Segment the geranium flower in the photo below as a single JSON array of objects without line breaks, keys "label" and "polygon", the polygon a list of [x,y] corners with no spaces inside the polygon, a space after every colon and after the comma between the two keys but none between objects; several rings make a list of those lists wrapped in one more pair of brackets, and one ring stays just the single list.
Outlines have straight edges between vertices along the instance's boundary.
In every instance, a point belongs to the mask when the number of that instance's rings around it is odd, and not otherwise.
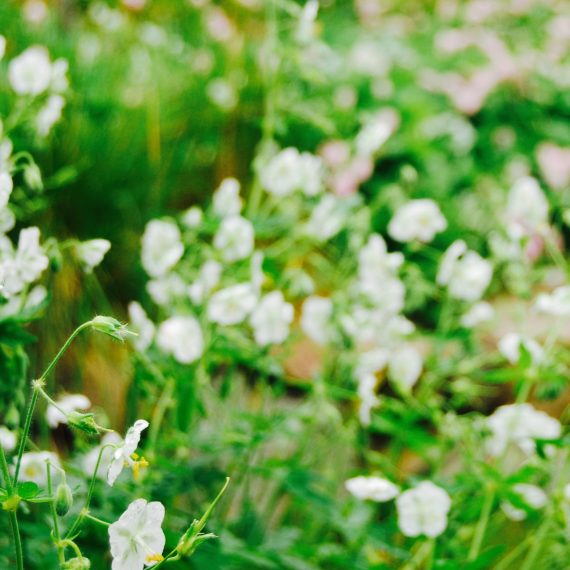
[{"label": "geranium flower", "polygon": [[107,473],[107,480],[109,485],[112,486],[122,471],[125,466],[132,467],[135,479],[137,478],[140,468],[149,466],[144,457],[139,458],[135,453],[137,447],[141,436],[141,432],[149,426],[148,421],[139,419],[128,430],[122,445],[118,446],[115,452]]}]

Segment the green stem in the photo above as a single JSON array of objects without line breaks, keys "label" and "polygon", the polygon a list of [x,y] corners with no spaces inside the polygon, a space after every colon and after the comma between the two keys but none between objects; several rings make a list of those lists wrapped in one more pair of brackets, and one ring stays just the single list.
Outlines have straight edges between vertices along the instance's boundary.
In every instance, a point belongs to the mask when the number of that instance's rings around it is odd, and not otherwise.
[{"label": "green stem", "polygon": [[[16,511],[9,511],[9,518],[11,534],[14,541],[16,560],[16,564],[17,570],[24,570],[23,561],[23,554],[20,534]],[[0,444],[0,468],[2,472],[6,489],[9,495],[13,495],[13,487],[6,458],[3,447]]]},{"label": "green stem", "polygon": [[83,512],[83,517],[93,521],[99,524],[109,527],[110,523],[107,522],[92,515],[87,512],[85,512],[84,514]]},{"label": "green stem", "polygon": [[55,505],[55,501],[52,488],[51,466],[50,461],[46,462],[47,480],[47,486],[48,494],[51,498],[50,507],[53,523],[53,529],[55,540],[55,544],[58,556],[59,566],[61,567],[65,562],[65,555],[64,550],[61,545],[61,539],[58,520]]},{"label": "green stem", "polygon": [[482,507],[480,516],[473,539],[469,553],[468,558],[469,561],[473,561],[478,557],[488,524],[491,515],[495,497],[495,489],[488,489],[486,494],[485,501]]}]

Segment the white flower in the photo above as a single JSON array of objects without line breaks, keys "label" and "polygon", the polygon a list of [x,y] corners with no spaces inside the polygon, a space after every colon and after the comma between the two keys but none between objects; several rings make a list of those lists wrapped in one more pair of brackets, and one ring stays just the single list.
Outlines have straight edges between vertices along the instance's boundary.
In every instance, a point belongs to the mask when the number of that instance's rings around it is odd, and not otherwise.
[{"label": "white flower", "polygon": [[447,515],[451,506],[451,499],[445,490],[428,481],[424,481],[415,487],[402,493],[396,500],[398,515],[398,524],[401,531],[405,536],[412,537],[423,535],[432,538],[436,537],[443,533],[447,526]]},{"label": "white flower", "polygon": [[505,215],[507,227],[507,231],[512,238],[517,239],[537,233],[542,233],[548,224],[549,204],[536,179],[529,177],[523,177],[514,184],[509,193],[507,206]]},{"label": "white flower", "polygon": [[162,554],[165,544],[165,536],[161,527],[165,514],[165,507],[159,502],[148,502],[143,499],[137,499],[131,503],[127,509],[116,522],[110,525],[108,529],[112,559],[112,570],[141,570],[146,566],[151,566],[164,559]]},{"label": "white flower", "polygon": [[304,302],[302,307],[301,324],[302,329],[311,339],[319,344],[325,344],[330,340],[332,332],[331,329],[331,321],[333,309],[333,305],[330,299],[317,296],[310,296]]},{"label": "white flower", "polygon": [[[548,502],[548,498],[545,492],[540,487],[530,484],[521,483],[513,485],[513,492],[518,495],[526,505],[534,510],[538,510],[544,508]],[[510,502],[506,501],[501,504],[501,507],[507,517],[514,521],[520,521],[526,519],[527,515],[527,512],[514,506]]]},{"label": "white flower", "polygon": [[421,374],[423,366],[423,359],[419,351],[412,347],[408,346],[398,350],[391,355],[388,366],[388,373],[390,380],[402,390],[407,392],[416,384]]},{"label": "white flower", "polygon": [[292,305],[284,300],[283,295],[280,291],[273,291],[262,298],[250,317],[250,323],[254,330],[254,336],[256,341],[261,347],[270,344],[281,344],[286,340],[289,334],[289,329],[294,316],[294,310]]},{"label": "white flower", "polygon": [[176,225],[172,222],[161,220],[152,220],[146,225],[142,240],[142,263],[144,268],[149,275],[153,277],[160,277],[167,273],[180,259],[184,252],[184,247],[181,241],[180,231]]},{"label": "white flower", "polygon": [[60,467],[60,462],[58,457],[55,453],[46,451],[40,451],[38,452],[30,452],[22,454],[19,477],[21,481],[28,481],[36,483],[38,486],[43,487],[47,484],[47,472],[46,463],[49,462],[56,467]]},{"label": "white flower", "polygon": [[85,396],[81,394],[69,394],[61,396],[55,400],[57,407],[51,404],[48,405],[46,413],[46,419],[49,426],[53,429],[62,424],[67,424],[67,415],[78,410],[87,410],[91,405],[90,400]]},{"label": "white flower", "polygon": [[448,248],[443,257],[437,275],[437,283],[446,286],[451,297],[470,302],[474,302],[481,298],[492,278],[493,269],[491,264],[477,253],[467,249],[465,243],[461,240],[457,240]]},{"label": "white flower", "polygon": [[[63,59],[58,59],[53,62],[51,72],[50,89],[55,93],[59,93],[63,92],[67,90],[69,86],[68,80],[66,75],[69,68],[68,60]],[[60,104],[58,102],[56,105]]]},{"label": "white flower", "polygon": [[139,443],[142,431],[149,426],[148,421],[139,419],[128,430],[124,440],[117,448],[114,452],[112,460],[108,468],[107,477],[107,482],[112,487],[125,466],[133,468],[134,474],[136,479],[140,466],[146,466],[145,458],[138,459],[135,452]]},{"label": "white flower", "polygon": [[306,226],[306,230],[307,234],[319,240],[324,241],[331,239],[341,231],[346,221],[347,215],[346,211],[341,200],[330,194],[326,194],[320,200],[313,210]]},{"label": "white flower", "polygon": [[208,318],[211,322],[223,325],[234,325],[243,322],[246,318],[255,308],[257,301],[257,297],[251,284],[247,283],[243,283],[228,287],[217,292],[211,297],[208,304],[207,313]]},{"label": "white flower", "polygon": [[365,246],[360,250],[358,258],[358,267],[359,279],[362,281],[381,281],[386,274],[393,274],[402,264],[404,260],[404,256],[400,252],[388,253],[386,243],[382,236],[378,234],[373,234],[369,237]]},{"label": "white flower", "polygon": [[242,207],[242,201],[239,195],[240,189],[240,184],[238,180],[234,178],[225,178],[222,182],[214,194],[213,201],[213,209],[217,216],[224,218],[231,216],[235,216],[239,215]]},{"label": "white flower", "polygon": [[399,494],[399,488],[393,483],[386,479],[374,476],[357,476],[346,481],[345,486],[349,493],[358,499],[363,500],[369,500],[377,502],[386,502],[391,500]]},{"label": "white flower", "polygon": [[60,95],[51,95],[42,108],[40,109],[36,118],[36,130],[40,137],[46,137],[56,123],[60,120],[65,103],[65,99]]},{"label": "white flower", "polygon": [[320,159],[306,152],[301,153],[296,149],[291,147],[283,150],[276,155],[265,165],[260,174],[260,180],[263,187],[271,194],[281,197],[288,195],[298,190],[302,190],[308,196],[316,195],[322,188],[322,163]]},{"label": "white flower", "polygon": [[11,193],[13,189],[13,181],[9,173],[0,171],[0,209],[5,208],[8,203]]},{"label": "white flower", "polygon": [[394,239],[401,242],[407,242],[418,241],[424,243],[428,243],[432,241],[437,233],[441,232],[447,228],[447,221],[443,216],[438,206],[433,200],[427,199],[420,199],[411,201],[399,208],[391,220],[388,226],[388,233]]},{"label": "white flower", "polygon": [[182,298],[186,295],[187,288],[185,283],[181,276],[173,272],[151,280],[146,284],[146,288],[153,301],[158,305],[163,306],[167,306],[177,299]]},{"label": "white flower", "polygon": [[191,229],[195,229],[202,223],[203,217],[203,213],[201,209],[197,206],[193,206],[186,210],[182,216],[182,223],[187,227]]},{"label": "white flower", "polygon": [[359,156],[371,156],[377,153],[394,132],[396,118],[381,113],[379,116],[374,118],[367,123],[363,127],[357,135],[355,141],[356,151]]},{"label": "white flower", "polygon": [[17,437],[15,433],[4,426],[0,426],[0,444],[5,452],[9,452],[15,449],[17,442]]},{"label": "white flower", "polygon": [[86,273],[90,273],[97,266],[101,263],[106,253],[110,250],[111,244],[108,240],[102,239],[94,239],[83,242],[77,244],[76,249],[77,255]]},{"label": "white flower", "polygon": [[473,305],[461,318],[461,325],[466,328],[473,328],[482,323],[492,320],[495,314],[493,307],[487,302],[482,301]]},{"label": "white flower", "polygon": [[257,251],[251,256],[250,267],[250,277],[252,285],[257,294],[259,294],[264,281],[265,276],[263,270],[263,265],[264,257],[262,252]]},{"label": "white flower", "polygon": [[381,402],[375,393],[377,381],[376,376],[372,373],[365,373],[358,377],[358,394],[360,399],[359,412],[358,410],[359,420],[363,426],[368,426],[371,422],[371,411]]},{"label": "white flower", "polygon": [[390,351],[383,348],[375,348],[361,353],[358,357],[358,361],[355,370],[356,377],[360,377],[366,374],[375,374],[385,368],[388,363],[390,355]]},{"label": "white flower", "polygon": [[202,266],[198,277],[195,282],[190,285],[188,289],[188,293],[193,303],[200,304],[204,299],[219,283],[223,268],[221,264],[214,260],[207,260]]},{"label": "white flower", "polygon": [[539,363],[544,357],[544,350],[535,340],[524,337],[516,333],[509,333],[500,338],[498,344],[498,348],[501,353],[511,364],[515,364],[519,361],[521,354],[521,345],[530,355],[533,363]]},{"label": "white flower", "polygon": [[158,328],[157,337],[157,346],[164,352],[168,354],[172,354],[177,361],[183,364],[189,364],[197,360],[202,356],[204,348],[203,334],[199,323],[193,316],[174,316],[161,323]]},{"label": "white flower", "polygon": [[8,79],[14,91],[20,95],[29,95],[36,96],[47,90],[50,84],[52,73],[51,64],[48,52],[43,46],[34,46],[29,48],[10,62],[8,72]]},{"label": "white flower", "polygon": [[138,351],[143,352],[150,346],[153,340],[155,332],[155,327],[153,322],[148,317],[142,306],[138,302],[134,301],[128,304],[129,320],[132,326],[133,332],[137,333],[137,336],[132,336],[131,340],[133,344]]},{"label": "white flower", "polygon": [[544,412],[536,410],[528,403],[500,406],[487,418],[486,423],[491,433],[487,443],[487,452],[493,456],[501,456],[511,444],[515,445],[527,454],[532,454],[535,449],[534,439],[554,439],[559,437],[561,433],[561,427],[559,421]]},{"label": "white flower", "polygon": [[110,446],[102,450],[103,447],[108,445],[115,446],[120,445],[122,441],[121,437],[115,432],[107,432],[101,440],[101,444],[93,448],[81,458],[81,466],[86,476],[92,477],[95,470],[100,452],[101,454],[101,459],[99,463],[99,467],[96,475],[101,479],[106,479],[108,469],[113,457],[113,450]]},{"label": "white flower", "polygon": [[0,60],[2,59],[5,53],[6,42],[6,38],[4,36],[0,35]]},{"label": "white flower", "polygon": [[557,288],[551,293],[542,293],[537,296],[535,303],[535,308],[540,312],[557,317],[566,317],[570,316],[570,286],[562,286]]},{"label": "white flower", "polygon": [[233,216],[224,218],[214,238],[214,247],[220,251],[223,259],[227,262],[237,261],[246,258],[252,253],[254,246],[254,230],[252,224],[246,219],[240,216]]}]

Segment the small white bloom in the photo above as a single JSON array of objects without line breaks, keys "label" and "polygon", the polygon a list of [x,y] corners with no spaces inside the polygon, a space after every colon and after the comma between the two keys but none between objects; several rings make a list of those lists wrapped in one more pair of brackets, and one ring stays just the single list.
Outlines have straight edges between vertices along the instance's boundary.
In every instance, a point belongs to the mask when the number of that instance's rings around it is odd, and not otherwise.
[{"label": "small white bloom", "polygon": [[491,264],[476,252],[467,249],[465,244],[462,240],[458,240],[451,245],[443,256],[437,276],[437,283],[446,286],[451,297],[470,302],[474,302],[481,298],[491,281],[493,269]]},{"label": "small white bloom", "polygon": [[377,502],[386,502],[391,500],[399,494],[399,488],[389,480],[383,478],[372,476],[357,476],[346,481],[345,486],[349,493],[358,499],[363,500],[369,500]]},{"label": "small white bloom", "polygon": [[214,247],[220,251],[223,259],[227,262],[232,262],[244,259],[252,253],[254,246],[254,230],[252,224],[246,219],[240,216],[233,216],[224,218],[214,238]]},{"label": "small white bloom", "polygon": [[17,437],[15,433],[4,426],[0,426],[0,444],[5,452],[10,452],[15,449],[17,442]]},{"label": "small white bloom", "polygon": [[492,415],[487,418],[486,423],[491,433],[487,443],[487,452],[493,456],[501,456],[511,444],[515,445],[528,455],[535,452],[535,439],[557,439],[561,433],[561,426],[558,420],[541,411],[536,410],[533,406],[527,403],[501,406],[494,411]]},{"label": "small white bloom", "polygon": [[418,241],[424,243],[428,243],[432,241],[437,233],[444,231],[447,227],[447,223],[438,206],[433,200],[427,199],[417,199],[409,202],[398,209],[388,226],[388,233],[394,239],[401,242],[407,242]]},{"label": "small white bloom", "polygon": [[176,225],[172,222],[161,220],[152,220],[146,225],[142,240],[142,263],[144,268],[149,275],[153,277],[159,277],[165,274],[178,263],[184,252],[184,246],[181,241],[180,231]]},{"label": "small white bloom", "polygon": [[461,318],[461,325],[466,328],[473,328],[482,323],[490,321],[494,318],[495,312],[492,306],[486,302],[482,301],[473,305]]},{"label": "small white bloom", "polygon": [[289,329],[294,316],[294,310],[292,305],[284,300],[283,295],[280,291],[273,291],[262,298],[250,317],[250,323],[254,330],[254,336],[256,341],[261,347],[270,344],[281,344],[286,340],[289,334]]},{"label": "small white bloom", "polygon": [[35,96],[39,95],[48,89],[51,80],[52,74],[51,64],[48,52],[43,46],[32,46],[11,61],[9,65],[8,74],[9,81],[14,91],[20,95],[28,95]]},{"label": "small white bloom", "polygon": [[562,286],[557,288],[551,293],[542,293],[537,296],[534,307],[540,312],[557,317],[566,317],[570,316],[570,286]]},{"label": "small white bloom", "polygon": [[208,318],[211,322],[223,325],[234,325],[243,322],[246,318],[255,308],[257,301],[257,297],[251,284],[249,282],[228,287],[217,292],[211,297],[208,304],[207,313]]},{"label": "small white bloom", "polygon": [[225,178],[222,182],[214,194],[213,201],[213,209],[216,215],[222,218],[239,215],[242,207],[242,201],[239,194],[240,190],[240,184],[238,180],[234,178]]},{"label": "small white bloom", "polygon": [[360,377],[366,374],[375,374],[385,368],[388,363],[390,355],[390,351],[383,348],[375,348],[361,353],[358,357],[358,361],[355,370],[356,377]]},{"label": "small white bloom", "polygon": [[179,274],[172,272],[151,280],[146,285],[147,291],[154,302],[158,305],[163,306],[167,306],[177,300],[185,297],[187,290],[186,284]]},{"label": "small white bloom", "polygon": [[43,487],[47,484],[47,469],[46,465],[48,461],[56,467],[61,467],[59,459],[55,453],[46,451],[41,451],[37,452],[32,452],[24,453],[22,456],[20,468],[20,481],[28,481],[36,483],[38,486]]},{"label": "small white bloom", "polygon": [[183,364],[189,364],[197,360],[202,356],[204,348],[203,334],[199,322],[193,316],[174,316],[161,323],[158,328],[157,337],[157,346],[164,352],[168,354],[172,354],[177,361]]},{"label": "small white bloom", "polygon": [[127,509],[116,522],[110,525],[108,529],[112,559],[112,570],[142,570],[146,566],[151,566],[163,560],[162,554],[165,546],[165,536],[161,527],[165,516],[165,507],[159,502],[148,502],[143,499],[137,499],[129,505]]},{"label": "small white bloom", "polygon": [[201,225],[203,218],[203,213],[201,209],[197,206],[193,206],[186,210],[182,216],[182,223],[187,227],[191,229],[195,229]]},{"label": "small white bloom", "polygon": [[330,339],[332,334],[331,327],[331,321],[333,310],[333,305],[330,299],[317,296],[310,296],[304,302],[302,307],[301,324],[302,329],[308,337],[319,344],[326,344]]},{"label": "small white bloom", "polygon": [[252,254],[250,265],[250,275],[252,286],[258,295],[264,282],[265,276],[263,270],[263,265],[264,257],[262,251],[257,251]]},{"label": "small white bloom", "polygon": [[67,415],[73,412],[80,410],[84,411],[91,407],[91,402],[87,397],[81,394],[69,394],[61,396],[55,400],[57,407],[49,403],[46,413],[46,419],[49,426],[53,429],[62,424],[67,424]]},{"label": "small white bloom", "polygon": [[5,208],[8,203],[11,194],[13,189],[13,182],[12,178],[8,172],[0,172],[0,209]]},{"label": "small white bloom", "polygon": [[447,516],[451,506],[451,499],[445,490],[428,481],[424,481],[412,489],[406,491],[399,496],[396,501],[398,516],[398,524],[401,531],[405,536],[412,537],[423,535],[432,538],[436,537],[443,533],[447,527]]},{"label": "small white bloom", "polygon": [[508,201],[505,215],[507,227],[507,231],[512,238],[517,239],[537,233],[543,233],[548,224],[549,204],[536,179],[529,177],[523,177],[516,182],[509,192]]},{"label": "small white bloom", "polygon": [[0,60],[2,59],[5,53],[6,42],[6,38],[4,36],[0,35]]},{"label": "small white bloom", "polygon": [[202,266],[198,277],[195,282],[190,285],[188,289],[188,293],[190,298],[194,304],[201,304],[205,298],[219,283],[221,276],[223,267],[220,263],[214,260],[207,260]]},{"label": "small white bloom", "polygon": [[[517,494],[527,506],[534,510],[538,510],[544,508],[548,502],[548,498],[545,492],[540,487],[530,484],[520,483],[513,486],[513,492]],[[514,506],[510,502],[506,501],[501,504],[501,507],[506,516],[513,521],[521,521],[527,518],[527,512]]]},{"label": "small white bloom", "polygon": [[521,354],[521,345],[530,355],[534,364],[539,363],[544,357],[544,349],[534,340],[515,333],[509,333],[500,338],[498,344],[498,348],[501,353],[511,364],[515,364],[519,361]]},{"label": "small white bloom", "polygon": [[90,273],[97,266],[101,263],[106,253],[110,250],[111,244],[108,240],[102,239],[94,239],[83,242],[77,244],[76,249],[77,255],[86,273]]},{"label": "small white bloom", "polygon": [[149,425],[148,421],[139,419],[128,430],[124,440],[114,451],[113,458],[108,468],[107,477],[107,482],[112,487],[125,466],[132,467],[136,479],[140,466],[147,465],[143,458],[139,459],[133,456],[140,441],[141,434]]},{"label": "small white bloom", "polygon": [[363,426],[368,426],[371,422],[371,412],[380,402],[380,401],[376,394],[377,377],[372,373],[366,373],[358,377],[358,395],[360,400],[359,411],[358,410],[359,420]]},{"label": "small white bloom", "polygon": [[60,95],[52,95],[38,112],[35,121],[37,133],[41,137],[46,137],[50,132],[54,125],[60,120],[65,103],[65,99]]},{"label": "small white bloom", "polygon": [[389,120],[388,117],[381,115],[366,123],[357,135],[355,141],[356,151],[359,156],[371,156],[377,153],[394,132],[394,120]]},{"label": "small white bloom", "polygon": [[397,350],[390,358],[388,366],[388,374],[391,381],[404,391],[410,391],[418,380],[421,374],[423,366],[423,358],[419,351],[412,347],[408,346]]},{"label": "small white bloom", "polygon": [[307,234],[321,241],[329,240],[341,231],[347,219],[347,213],[341,200],[330,194],[326,194],[320,200],[313,210],[306,226],[306,230]]},{"label": "small white bloom", "polygon": [[131,340],[133,344],[138,351],[143,352],[150,346],[154,338],[155,332],[155,325],[148,317],[142,306],[138,302],[134,301],[128,304],[129,319],[133,332],[137,333],[137,336],[132,336]]}]

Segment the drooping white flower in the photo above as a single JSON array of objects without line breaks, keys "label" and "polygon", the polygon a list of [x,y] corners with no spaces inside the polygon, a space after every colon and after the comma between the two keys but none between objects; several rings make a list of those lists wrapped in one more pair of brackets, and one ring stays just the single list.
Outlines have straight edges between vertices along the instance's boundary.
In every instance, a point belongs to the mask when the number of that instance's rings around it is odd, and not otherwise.
[{"label": "drooping white flower", "polygon": [[30,452],[22,454],[19,479],[22,481],[28,481],[36,483],[38,486],[43,487],[47,484],[47,474],[46,465],[48,461],[53,465],[57,467],[61,466],[58,456],[55,453],[47,451],[39,451],[37,452]]},{"label": "drooping white flower", "polygon": [[437,283],[447,287],[450,296],[457,299],[472,302],[479,300],[491,282],[493,270],[491,263],[483,258],[476,252],[467,249],[465,243],[461,240],[457,240],[448,248],[441,261],[437,276]]},{"label": "drooping white flower", "polygon": [[138,456],[133,456],[140,441],[142,431],[149,426],[149,422],[145,420],[139,419],[129,428],[122,444],[118,446],[114,452],[112,460],[108,468],[107,475],[107,482],[112,487],[125,466],[132,467],[136,480],[140,466],[146,466],[146,461],[142,457],[139,461]]},{"label": "drooping white flower", "polygon": [[17,442],[17,437],[15,433],[4,426],[0,426],[0,444],[5,452],[10,452],[15,449]]},{"label": "drooping white flower", "polygon": [[182,256],[184,252],[184,246],[181,241],[180,231],[174,222],[162,220],[152,220],[146,225],[142,240],[142,264],[147,273],[153,277],[158,277],[162,276],[175,266]]},{"label": "drooping white flower", "polygon": [[333,305],[331,300],[327,298],[316,296],[310,296],[304,302],[302,307],[301,324],[302,329],[308,337],[319,344],[325,344],[330,340],[332,332],[331,329],[331,321],[333,310]]},{"label": "drooping white flower", "polygon": [[13,182],[12,178],[8,172],[4,172],[0,171],[0,209],[5,208],[8,203],[11,194],[13,189]]},{"label": "drooping white flower", "polygon": [[45,104],[39,111],[36,117],[35,122],[37,132],[40,137],[46,137],[50,132],[54,125],[60,120],[65,103],[65,99],[60,95],[51,95]]},{"label": "drooping white flower", "polygon": [[165,536],[161,527],[165,514],[165,507],[159,502],[148,502],[143,499],[137,499],[131,503],[127,509],[116,522],[110,525],[108,529],[112,559],[112,570],[142,570],[146,566],[152,566],[164,559],[162,555],[165,545]]},{"label": "drooping white flower", "polygon": [[282,197],[299,190],[310,196],[318,194],[322,186],[322,162],[318,157],[305,152],[301,153],[295,148],[290,147],[281,151],[266,164],[260,173],[261,184],[268,192],[276,196]]},{"label": "drooping white flower", "polygon": [[250,221],[240,216],[233,216],[224,218],[214,238],[214,247],[220,251],[223,259],[227,262],[232,262],[244,259],[252,253],[254,246],[254,230]]},{"label": "drooping white flower", "polygon": [[473,328],[482,323],[492,320],[495,314],[493,307],[487,302],[482,301],[473,305],[461,318],[461,325],[466,328]]},{"label": "drooping white flower", "polygon": [[219,187],[215,192],[213,198],[213,209],[216,215],[222,218],[239,215],[242,207],[242,201],[239,194],[240,190],[240,184],[238,180],[234,178],[227,178],[222,181]]},{"label": "drooping white flower", "polygon": [[208,304],[207,313],[208,318],[211,322],[223,325],[234,325],[243,322],[254,309],[257,302],[257,297],[251,283],[243,283],[228,287],[217,292],[211,297]]},{"label": "drooping white flower", "polygon": [[20,95],[28,95],[35,96],[39,95],[48,89],[52,75],[52,71],[50,59],[48,52],[45,47],[39,46],[31,46],[10,62],[8,70],[8,79],[13,90]]},{"label": "drooping white flower", "polygon": [[537,233],[543,233],[548,224],[549,204],[536,179],[529,177],[523,177],[514,184],[509,193],[507,206],[505,214],[507,231],[512,238],[517,239]]},{"label": "drooping white flower", "polygon": [[150,346],[154,338],[155,332],[155,325],[148,317],[142,306],[138,302],[134,301],[128,304],[129,319],[133,332],[137,333],[137,336],[133,336],[131,340],[133,344],[138,351],[143,352]]},{"label": "drooping white flower", "polygon": [[559,421],[544,412],[536,410],[533,406],[527,403],[501,406],[494,411],[492,415],[487,418],[486,424],[491,432],[486,445],[488,453],[493,456],[499,456],[505,452],[510,445],[515,445],[530,456],[535,450],[535,439],[554,439],[560,437],[561,427]]},{"label": "drooping white flower", "polygon": [[86,273],[90,273],[97,266],[101,263],[106,253],[110,250],[111,244],[108,240],[102,239],[94,239],[79,243],[76,247],[77,255]]},{"label": "drooping white flower", "polygon": [[[535,485],[523,483],[519,483],[514,485],[512,490],[515,494],[519,495],[520,499],[530,508],[534,510],[538,510],[544,508],[548,502],[548,498],[545,492],[539,487]],[[504,501],[501,505],[502,510],[508,518],[514,521],[521,521],[527,518],[527,512],[524,510],[514,506],[513,504],[508,501]]]},{"label": "drooping white flower", "polygon": [[158,328],[156,340],[159,348],[164,352],[168,354],[172,354],[177,361],[183,364],[189,364],[197,360],[202,356],[204,348],[204,343],[202,331],[199,322],[192,316],[174,316],[161,323]]},{"label": "drooping white flower", "polygon": [[52,404],[48,405],[46,413],[46,419],[49,426],[53,429],[62,424],[67,424],[67,415],[73,412],[80,410],[84,411],[91,407],[91,402],[87,397],[81,394],[64,394],[54,401],[57,407]]},{"label": "drooping white flower", "polygon": [[399,493],[399,488],[392,482],[384,478],[373,476],[357,476],[346,481],[345,486],[349,493],[358,499],[363,500],[369,500],[377,502],[386,502],[395,498]]},{"label": "drooping white flower", "polygon": [[523,347],[530,355],[535,364],[540,362],[544,357],[544,349],[533,339],[528,338],[516,333],[509,333],[500,338],[498,344],[498,348],[502,355],[512,364],[516,364],[519,360],[521,356],[521,347]]},{"label": "drooping white flower", "polygon": [[421,374],[423,366],[423,358],[420,352],[411,346],[406,346],[395,351],[390,357],[388,368],[388,373],[390,380],[402,390],[406,392],[410,391],[418,380]]},{"label": "drooping white flower", "polygon": [[323,241],[329,240],[341,231],[347,219],[347,214],[346,210],[343,206],[342,200],[330,194],[326,194],[320,200],[313,210],[309,219],[306,225],[306,230],[307,234],[316,239]]},{"label": "drooping white flower", "polygon": [[422,243],[428,243],[432,241],[437,233],[444,231],[447,227],[447,222],[440,210],[436,202],[430,199],[418,199],[411,201],[399,208],[391,220],[388,226],[388,233],[394,239],[401,242],[407,242],[418,241]]},{"label": "drooping white flower", "polygon": [[570,316],[570,286],[565,285],[557,288],[549,294],[547,293],[542,293],[537,296],[534,307],[540,312],[557,317],[566,317]]},{"label": "drooping white flower", "polygon": [[279,291],[273,291],[262,298],[250,317],[250,323],[254,331],[254,337],[258,345],[263,346],[270,344],[281,344],[286,340],[289,334],[290,325],[294,317],[294,310],[292,305],[284,300],[283,294]]},{"label": "drooping white flower", "polygon": [[436,537],[443,533],[447,527],[447,516],[451,506],[451,499],[445,490],[428,481],[423,481],[414,488],[403,492],[396,500],[398,516],[398,525],[404,536],[415,537],[422,535],[432,538]]}]

